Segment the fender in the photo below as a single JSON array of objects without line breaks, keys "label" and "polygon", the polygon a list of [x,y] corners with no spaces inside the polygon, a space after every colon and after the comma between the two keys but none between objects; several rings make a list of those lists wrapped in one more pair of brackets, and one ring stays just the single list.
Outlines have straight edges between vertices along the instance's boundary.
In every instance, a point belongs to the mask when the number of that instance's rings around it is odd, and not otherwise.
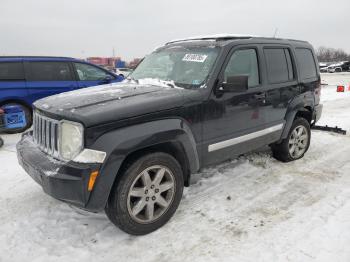
[{"label": "fender", "polygon": [[286,123],[283,130],[281,138],[277,143],[280,143],[283,139],[287,138],[289,132],[295,118],[296,114],[300,111],[307,111],[306,107],[314,108],[314,99],[311,92],[306,92],[296,97],[290,102],[288,107],[287,110],[285,118]]},{"label": "fender", "polygon": [[90,210],[100,211],[105,207],[111,190],[121,165],[128,155],[138,150],[166,142],[176,142],[180,143],[186,155],[191,173],[199,170],[199,158],[194,137],[189,127],[185,121],[181,119],[164,119],[130,126],[109,132],[99,137],[93,145],[92,149],[104,151],[107,153],[106,159],[100,170],[100,176],[96,183],[86,207]]}]

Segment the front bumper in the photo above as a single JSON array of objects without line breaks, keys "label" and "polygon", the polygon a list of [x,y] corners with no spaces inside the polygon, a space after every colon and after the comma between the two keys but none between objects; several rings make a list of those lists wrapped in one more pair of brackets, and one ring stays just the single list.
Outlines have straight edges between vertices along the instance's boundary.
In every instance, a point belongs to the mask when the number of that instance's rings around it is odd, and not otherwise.
[{"label": "front bumper", "polygon": [[85,209],[90,197],[91,192],[88,191],[88,183],[91,173],[100,169],[100,164],[86,164],[71,162],[65,162],[54,159],[40,150],[33,141],[32,137],[27,133],[25,133],[17,145],[17,155],[19,163],[32,178],[43,188],[44,192],[55,198]]},{"label": "front bumper", "polygon": [[322,114],[323,105],[321,104],[319,104],[314,107],[313,116],[313,124],[315,124],[320,118]]}]

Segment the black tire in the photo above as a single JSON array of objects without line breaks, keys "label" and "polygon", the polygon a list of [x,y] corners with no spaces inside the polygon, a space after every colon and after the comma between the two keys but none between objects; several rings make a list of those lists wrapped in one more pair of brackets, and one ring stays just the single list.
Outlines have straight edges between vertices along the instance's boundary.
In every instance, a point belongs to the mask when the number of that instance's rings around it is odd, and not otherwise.
[{"label": "black tire", "polygon": [[[174,214],[181,200],[184,186],[183,175],[181,167],[176,159],[170,155],[165,153],[158,152],[146,155],[139,158],[136,161],[128,163],[119,175],[119,179],[115,184],[111,192],[105,211],[111,222],[125,232],[134,235],[144,235],[152,232],[163,226]],[[174,184],[174,190],[172,194],[172,200],[164,213],[154,221],[147,223],[141,223],[135,220],[129,212],[128,210],[129,192],[137,179],[144,170],[155,165],[159,166],[159,165],[167,168],[171,171]]]},{"label": "black tire", "polygon": [[[293,123],[286,139],[283,139],[281,143],[271,145],[272,153],[273,151],[273,157],[283,162],[288,162],[296,160],[302,158],[306,152],[307,152],[310,145],[311,137],[310,125],[308,121],[306,119],[302,118],[296,118]],[[305,127],[308,137],[307,144],[306,142],[305,151],[300,154],[302,155],[294,156],[290,153],[289,142],[291,138],[292,134],[295,129],[299,127],[300,126],[301,126]]]},{"label": "black tire", "polygon": [[4,142],[2,138],[0,136],[0,148],[3,146]]},{"label": "black tire", "polygon": [[7,107],[5,106],[13,105],[20,106],[22,109],[25,115],[26,119],[26,126],[22,128],[18,128],[10,129],[5,130],[4,132],[8,134],[12,134],[21,133],[25,131],[26,130],[31,127],[32,123],[32,113],[31,109],[30,109],[26,106],[20,104],[14,103],[10,103],[2,105],[2,107]]}]

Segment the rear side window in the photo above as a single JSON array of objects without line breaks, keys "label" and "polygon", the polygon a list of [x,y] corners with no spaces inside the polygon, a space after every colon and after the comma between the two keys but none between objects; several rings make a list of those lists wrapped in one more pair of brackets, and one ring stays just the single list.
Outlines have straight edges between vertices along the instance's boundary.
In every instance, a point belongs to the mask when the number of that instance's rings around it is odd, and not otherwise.
[{"label": "rear side window", "polygon": [[292,62],[289,50],[285,48],[264,48],[264,52],[266,60],[269,83],[275,84],[276,83],[282,83],[290,81],[294,79],[294,73],[293,69]]},{"label": "rear side window", "polygon": [[0,63],[0,81],[20,80],[24,80],[25,79],[24,75],[23,64],[20,62],[3,62],[5,63]]},{"label": "rear side window", "polygon": [[297,48],[296,51],[296,56],[298,65],[300,72],[300,76],[303,80],[317,77],[317,73],[316,66],[313,54],[311,50],[310,49],[302,48]]},{"label": "rear side window", "polygon": [[30,81],[71,81],[75,80],[71,71],[68,63],[64,62],[29,62],[28,79]]}]

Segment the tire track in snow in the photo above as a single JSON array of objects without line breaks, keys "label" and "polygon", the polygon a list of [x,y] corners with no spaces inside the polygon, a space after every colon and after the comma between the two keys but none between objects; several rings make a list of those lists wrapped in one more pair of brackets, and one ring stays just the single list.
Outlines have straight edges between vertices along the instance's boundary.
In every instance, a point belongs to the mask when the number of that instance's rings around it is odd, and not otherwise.
[{"label": "tire track in snow", "polygon": [[[201,192],[193,194],[190,192],[182,202],[179,209],[181,213],[176,216],[176,221],[183,220],[190,213],[194,214],[199,207],[205,208],[205,202],[231,191],[230,195],[233,199],[234,206],[233,207],[234,211],[230,213],[230,216],[237,216],[241,217],[243,213],[250,213],[249,210],[253,208],[262,199],[274,200],[277,202],[282,199],[285,194],[290,195],[298,185],[298,178],[292,174],[305,174],[305,163],[312,161],[311,163],[306,165],[307,169],[316,171],[323,168],[325,162],[332,162],[331,170],[336,162],[335,168],[340,168],[347,163],[348,159],[345,153],[350,151],[350,143],[344,143],[343,139],[339,139],[338,143],[341,147],[337,154],[331,154],[328,151],[316,160],[311,160],[307,158],[302,159],[295,162],[285,163],[276,162],[271,164],[272,170],[268,170],[256,167],[253,163],[239,163],[233,167],[233,174],[229,175],[226,173],[230,172],[230,166],[223,167],[224,171],[213,175],[208,179],[213,179],[216,175],[224,176],[222,180],[218,182],[215,186],[211,186],[205,190]],[[267,176],[267,178],[275,179],[277,184],[272,184],[267,181],[266,185],[261,183],[257,185],[255,180],[263,176]],[[247,192],[254,192],[250,197],[249,201],[238,198],[244,193],[247,197]],[[241,174],[235,175],[235,169],[241,170],[246,165],[250,169],[246,172],[241,172]],[[317,201],[314,196],[310,198],[306,197],[304,198],[296,199],[296,201]],[[239,204],[240,200],[244,200],[245,205]],[[241,182],[248,183],[248,185],[242,186]],[[284,173],[288,173],[288,176],[280,176]],[[238,192],[232,192],[235,188],[239,190]],[[294,197],[297,197],[298,192],[295,192]],[[278,188],[271,188],[271,186],[278,186]],[[278,181],[279,177],[284,181]],[[200,179],[197,183],[203,182]],[[204,174],[208,172],[204,170]],[[348,139],[348,137],[343,138]]]}]

